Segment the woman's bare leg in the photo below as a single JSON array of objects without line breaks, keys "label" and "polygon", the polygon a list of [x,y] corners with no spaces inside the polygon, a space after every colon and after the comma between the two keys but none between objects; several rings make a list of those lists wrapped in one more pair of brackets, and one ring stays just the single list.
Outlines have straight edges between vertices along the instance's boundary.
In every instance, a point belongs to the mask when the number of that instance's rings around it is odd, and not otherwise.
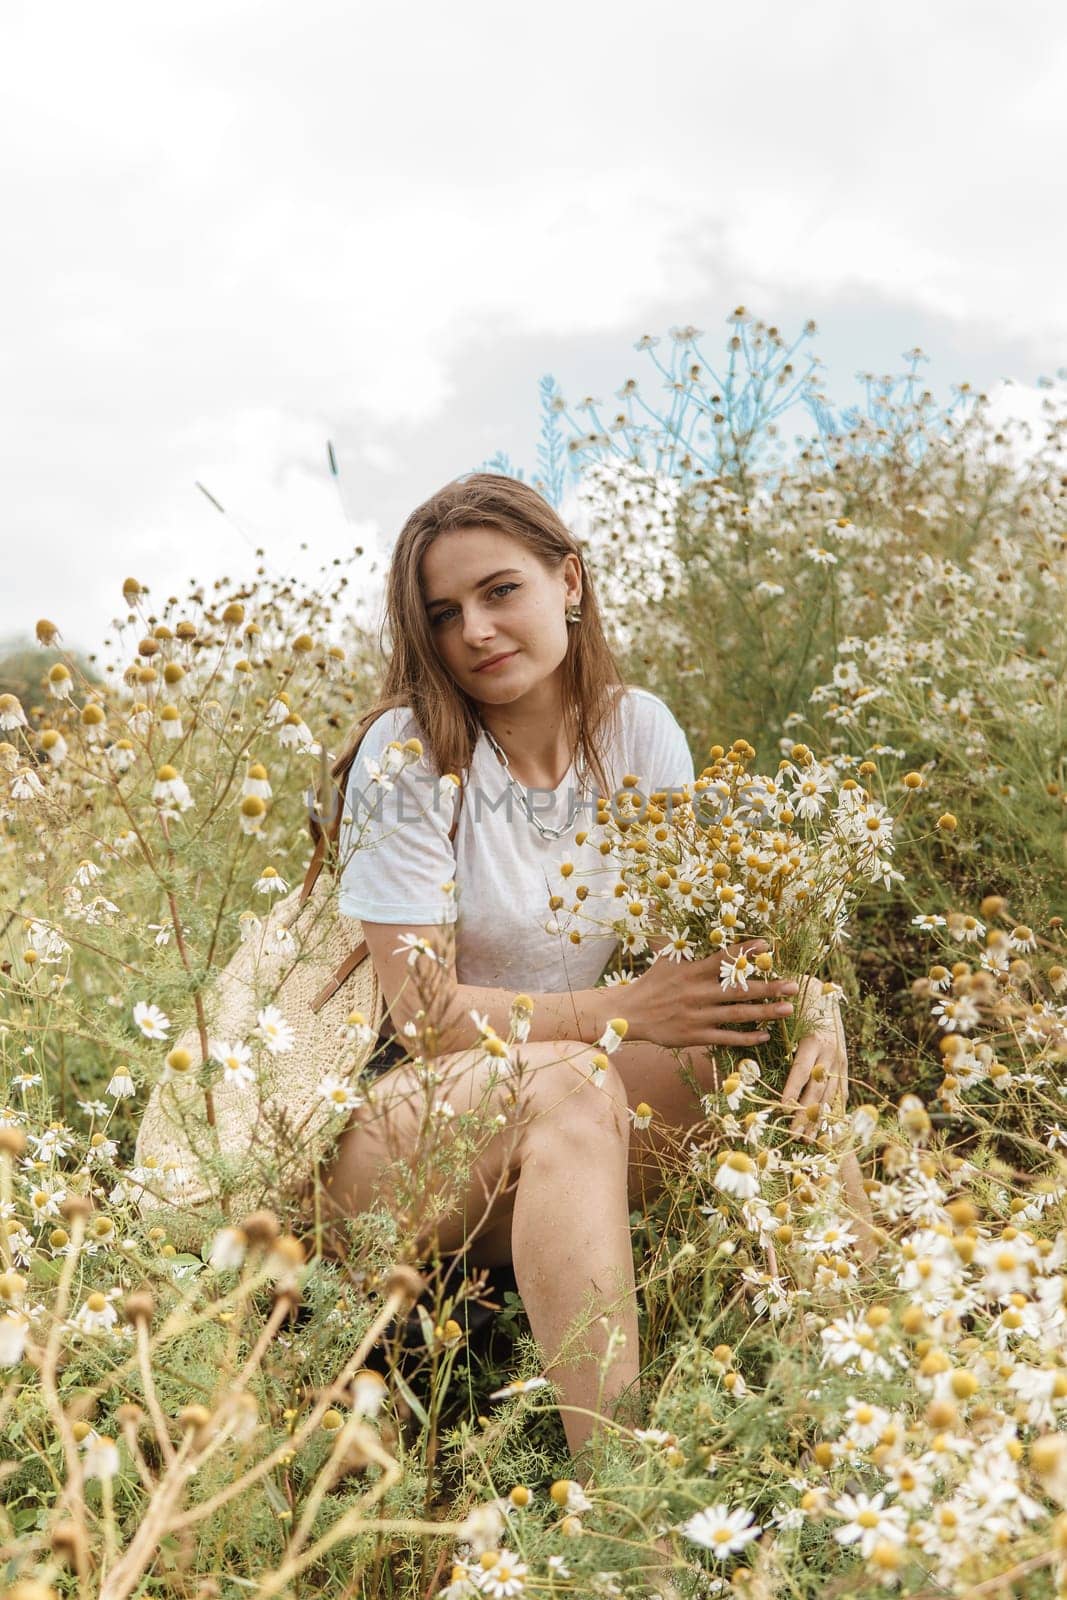
[{"label": "woman's bare leg", "polygon": [[[706,1049],[673,1050],[643,1041],[624,1043],[612,1056],[612,1070],[599,1090],[588,1081],[591,1048],[570,1040],[526,1043],[520,1107],[511,1104],[513,1080],[502,1078],[488,1100],[489,1066],[473,1066],[471,1053],[439,1059],[433,1099],[447,1099],[457,1115],[481,1105],[508,1118],[471,1167],[465,1192],[450,1196],[449,1214],[436,1221],[432,1234],[444,1254],[465,1248],[473,1265],[494,1265],[511,1259],[532,1330],[552,1363],[546,1371],[561,1388],[565,1430],[573,1453],[586,1442],[594,1423],[584,1412],[610,1409],[614,1400],[636,1380],[638,1369],[637,1312],[628,1211],[654,1198],[663,1184],[658,1154],[705,1118],[700,1097],[722,1081],[714,1053]],[[403,1064],[384,1076],[376,1087],[377,1106],[361,1109],[339,1141],[336,1157],[325,1182],[326,1198],[345,1216],[390,1199],[389,1169],[397,1163],[408,1170],[425,1121],[427,1093],[412,1068]],[[595,1324],[589,1330],[590,1355],[567,1364],[552,1361],[567,1327],[582,1312],[591,1294],[625,1339],[600,1394],[597,1362],[605,1355],[609,1333]],[[654,1127],[629,1144],[626,1111],[645,1100],[656,1112]]]},{"label": "woman's bare leg", "polygon": [[[446,1099],[456,1115],[479,1107],[506,1120],[471,1165],[464,1192],[449,1195],[429,1174],[422,1205],[440,1210],[419,1241],[448,1253],[466,1247],[473,1263],[479,1264],[478,1240],[484,1233],[492,1254],[499,1254],[502,1229],[508,1229],[516,1280],[533,1332],[549,1360],[546,1373],[560,1388],[564,1426],[572,1453],[577,1452],[593,1432],[596,1412],[610,1412],[638,1374],[637,1304],[629,1223],[628,1162],[629,1125],[624,1084],[612,1068],[597,1087],[590,1075],[591,1048],[572,1041],[531,1042],[521,1048],[524,1070],[489,1087],[493,1071],[467,1054],[439,1059],[432,1100]],[[324,1182],[324,1199],[348,1216],[382,1200],[413,1216],[412,1196],[399,1194],[422,1146],[424,1166],[428,1095],[414,1068],[401,1064],[376,1085],[377,1106],[360,1108],[339,1140],[336,1155]],[[580,1340],[564,1343],[577,1318],[584,1325]],[[601,1373],[611,1340],[614,1345],[606,1372]]]}]

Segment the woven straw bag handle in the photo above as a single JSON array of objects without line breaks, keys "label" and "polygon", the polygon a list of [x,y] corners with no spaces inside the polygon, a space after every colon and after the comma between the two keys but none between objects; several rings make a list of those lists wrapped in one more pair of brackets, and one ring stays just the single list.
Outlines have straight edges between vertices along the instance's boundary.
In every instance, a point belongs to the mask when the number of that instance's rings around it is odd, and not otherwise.
[{"label": "woven straw bag handle", "polygon": [[[337,775],[337,802],[334,815],[327,827],[323,828],[315,790],[308,790],[308,822],[314,845],[313,854],[307,870],[298,901],[298,915],[311,893],[324,865],[328,849],[336,847],[340,832],[346,784],[358,750],[358,744],[353,748],[349,760]],[[334,971],[328,981],[311,1002],[311,1010],[317,1013],[369,954],[367,940],[361,939]],[[449,842],[454,842],[463,796],[463,786],[461,778],[455,818],[449,832]]]}]

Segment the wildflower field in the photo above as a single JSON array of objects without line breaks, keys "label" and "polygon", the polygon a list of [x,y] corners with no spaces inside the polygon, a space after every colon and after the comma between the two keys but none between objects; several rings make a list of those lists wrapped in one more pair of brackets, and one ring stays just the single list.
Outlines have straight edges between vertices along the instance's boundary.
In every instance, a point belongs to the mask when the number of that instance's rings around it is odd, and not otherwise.
[{"label": "wildflower field", "polygon": [[[247,1036],[217,1040],[210,1029],[211,979],[302,877],[311,852],[305,797],[375,694],[379,643],[351,623],[346,569],[328,556],[316,591],[255,571],[175,597],[156,594],[150,572],[116,582],[116,626],[91,659],[64,649],[62,620],[26,619],[39,642],[0,690],[0,1592],[21,1598],[654,1595],[807,1597],[1067,1595],[1067,429],[1064,384],[1048,383],[1041,437],[992,423],[986,398],[961,385],[944,404],[923,389],[918,351],[900,376],[866,379],[864,405],[835,413],[801,349],[739,308],[721,357],[705,358],[694,327],[639,342],[669,400],[660,413],[631,379],[609,400],[570,405],[546,379],[536,485],[554,503],[580,485],[584,545],[624,678],[663,697],[686,730],[700,776],[690,797],[624,795],[561,859],[551,907],[566,938],[582,938],[584,850],[618,886],[617,1015],[657,933],[685,960],[749,936],[767,941],[759,971],[816,974],[841,1000],[850,1060],[850,1102],[797,1128],[780,1105],[790,1034],[749,1055],[720,1050],[704,1124],[668,1149],[666,1190],[631,1220],[641,1306],[641,1424],[605,1427],[588,1482],[580,1483],[514,1287],[417,1254],[420,1173],[459,1171],[488,1132],[475,1114],[445,1123],[434,1104],[432,1015],[420,1036],[428,1109],[403,1213],[353,1218],[337,1259],[283,1193],[250,1214],[237,1207],[217,1148],[218,1198],[186,1232],[155,1225],[137,1203],[181,1174],[136,1167],[133,1142],[150,1092],[162,1076],[198,1086],[210,1134],[212,1094],[284,1071],[292,1020],[265,994]],[[502,1071],[522,1075],[522,1005],[507,1039],[483,1039]],[[321,1104],[339,1128],[360,1084],[328,1079]],[[791,407],[810,434],[786,450],[778,420]],[[635,1117],[635,1142],[656,1126],[654,1104]]]}]

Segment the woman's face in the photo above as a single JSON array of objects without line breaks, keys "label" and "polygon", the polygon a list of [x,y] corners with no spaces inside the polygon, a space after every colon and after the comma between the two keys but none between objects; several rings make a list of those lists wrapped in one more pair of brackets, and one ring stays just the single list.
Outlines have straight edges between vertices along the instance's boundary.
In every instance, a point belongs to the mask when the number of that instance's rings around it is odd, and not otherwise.
[{"label": "woman's face", "polygon": [[[493,528],[475,527],[452,530],[437,537],[422,556],[420,575],[430,628],[440,656],[460,687],[476,702],[501,705],[516,701],[551,678],[567,655],[569,629],[564,610],[581,598],[581,568],[577,556],[569,553],[560,569],[550,570],[518,540]],[[480,664],[507,653],[510,658],[487,670],[478,670]]]}]

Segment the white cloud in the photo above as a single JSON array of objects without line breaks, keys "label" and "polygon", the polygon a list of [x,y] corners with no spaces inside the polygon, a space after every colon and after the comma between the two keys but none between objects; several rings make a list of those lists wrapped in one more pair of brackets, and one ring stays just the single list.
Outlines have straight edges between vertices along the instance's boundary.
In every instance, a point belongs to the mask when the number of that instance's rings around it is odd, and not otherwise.
[{"label": "white cloud", "polygon": [[[1019,383],[1009,379],[990,386],[988,392],[988,420],[1003,431],[1007,453],[1018,463],[1039,453],[1048,445],[1050,393],[1047,388]],[[1059,403],[1055,405],[1055,413],[1063,416],[1063,392],[1061,388]]]}]

